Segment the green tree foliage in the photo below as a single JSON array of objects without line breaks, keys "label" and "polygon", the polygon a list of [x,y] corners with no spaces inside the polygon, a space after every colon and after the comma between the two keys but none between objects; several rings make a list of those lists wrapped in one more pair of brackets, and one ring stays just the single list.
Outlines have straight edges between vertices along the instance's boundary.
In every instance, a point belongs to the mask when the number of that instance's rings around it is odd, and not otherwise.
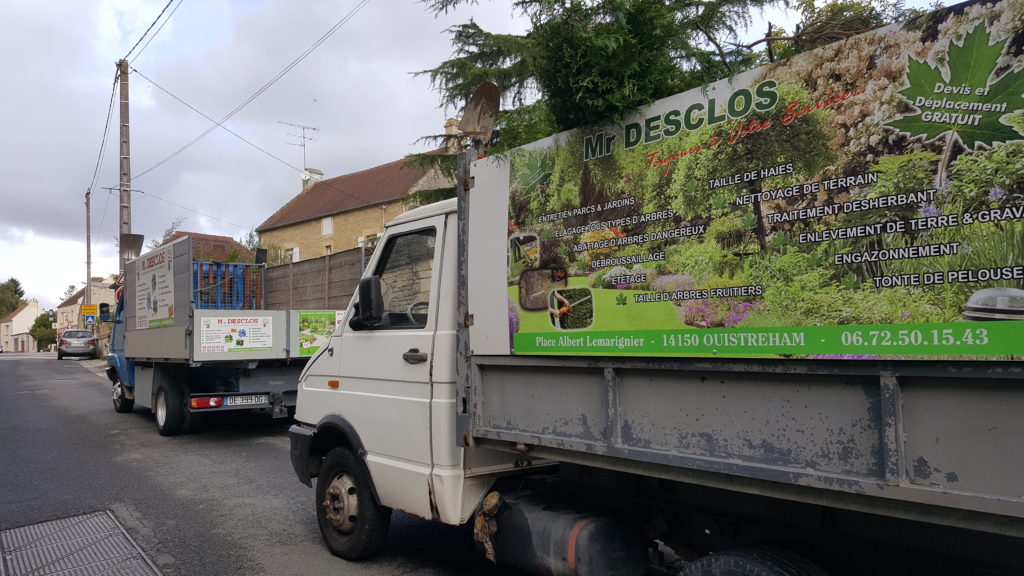
[{"label": "green tree foliage", "polygon": [[[523,36],[489,34],[473,22],[451,28],[454,56],[433,69],[423,71],[441,94],[442,104],[460,107],[482,81],[494,82],[513,106],[521,105],[533,93],[544,97],[560,130],[611,120],[656,99],[730,75],[752,66],[751,50],[730,44],[740,26],[749,24],[751,10],[776,3],[771,0],[727,0],[698,3],[686,0],[520,0],[512,4],[531,19],[531,30]],[[466,0],[423,0],[429,10],[439,14],[452,10]]]},{"label": "green tree foliage", "polygon": [[19,281],[12,277],[0,284],[0,317],[6,316],[18,308],[22,304],[25,293]]},{"label": "green tree foliage", "polygon": [[249,231],[238,239],[238,242],[250,250],[254,252],[260,247],[260,237],[253,226]]},{"label": "green tree foliage", "polygon": [[893,22],[903,22],[925,11],[905,8],[903,0],[834,0],[822,3],[811,0],[798,0],[791,4],[800,11],[801,17],[792,34],[787,34],[784,28],[773,26],[770,22],[765,38],[743,47],[751,49],[763,43],[767,46],[765,56],[768,61],[787,57],[878,28]]},{"label": "green tree foliage", "polygon": [[183,216],[177,216],[164,232],[161,239],[155,239],[151,240],[147,247],[150,250],[158,248],[164,244],[172,236],[179,230],[187,218]]},{"label": "green tree foliage", "polygon": [[52,327],[53,323],[53,319],[48,311],[37,316],[29,332],[32,338],[36,340],[39,351],[46,349],[56,341],[55,331]]},{"label": "green tree foliage", "polygon": [[535,76],[547,99],[550,110],[558,126],[564,128],[597,124],[610,119],[617,120],[622,113],[676,92],[681,81],[681,72],[673,58],[674,12],[663,0],[614,0],[587,5],[576,1],[558,10],[552,10],[547,20],[534,28],[532,36],[539,49],[534,59]]},{"label": "green tree foliage", "polygon": [[527,143],[542,139],[558,131],[558,125],[546,99],[542,99],[534,103],[507,110],[503,110],[499,114],[497,129],[488,151],[493,154],[503,152]]},{"label": "green tree foliage", "polygon": [[69,284],[62,296],[60,300],[61,303],[65,302],[71,298],[77,291],[74,284]]},{"label": "green tree foliage", "polygon": [[[479,86],[486,82],[493,82],[515,107],[522,105],[536,93],[536,80],[532,69],[535,52],[533,39],[529,35],[523,36],[490,33],[484,30],[474,21],[452,27],[447,31],[452,35],[453,57],[434,68],[415,73],[419,75],[428,75],[433,85],[440,90],[442,105],[461,108]],[[438,5],[450,3],[440,0],[427,3],[432,11],[439,12]]]}]

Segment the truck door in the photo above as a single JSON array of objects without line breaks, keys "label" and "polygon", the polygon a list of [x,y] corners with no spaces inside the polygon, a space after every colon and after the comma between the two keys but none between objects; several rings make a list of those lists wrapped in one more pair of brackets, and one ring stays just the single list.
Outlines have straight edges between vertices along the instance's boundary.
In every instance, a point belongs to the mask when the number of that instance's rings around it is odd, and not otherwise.
[{"label": "truck door", "polygon": [[429,486],[431,467],[431,383],[441,258],[445,221],[443,216],[393,226],[371,263],[373,274],[380,276],[384,308],[380,325],[356,331],[346,326],[341,342],[339,392],[344,395],[339,412],[355,426],[367,452],[367,464],[383,504],[427,518],[431,517]]}]

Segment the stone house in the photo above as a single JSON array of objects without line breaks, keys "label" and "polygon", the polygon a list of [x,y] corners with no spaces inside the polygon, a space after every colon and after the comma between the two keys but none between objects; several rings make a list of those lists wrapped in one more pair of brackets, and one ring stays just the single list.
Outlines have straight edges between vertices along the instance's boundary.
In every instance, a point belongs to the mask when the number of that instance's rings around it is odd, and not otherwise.
[{"label": "stone house", "polygon": [[[97,321],[97,325],[86,325],[81,312],[81,306],[86,303],[86,289],[84,286],[67,299],[59,304],[55,312],[56,331],[59,335],[63,330],[80,328],[92,330],[99,337],[104,337],[110,328]],[[93,277],[90,282],[90,303],[97,305],[105,303],[110,305],[112,310],[115,306],[115,297],[114,282],[118,276],[112,275],[106,278]]]},{"label": "stone house", "polygon": [[22,304],[12,312],[0,319],[0,344],[5,352],[38,352],[36,342],[29,333],[34,322],[41,312],[37,301],[32,300]]},{"label": "stone house", "polygon": [[411,207],[410,194],[419,191],[454,187],[454,182],[437,170],[408,166],[405,159],[401,159],[362,171],[323,180],[320,171],[308,170],[303,173],[303,190],[256,228],[262,247],[268,249],[268,260],[272,263],[282,263],[313,259],[359,247],[362,242],[372,243],[373,239],[383,231],[384,224]]}]

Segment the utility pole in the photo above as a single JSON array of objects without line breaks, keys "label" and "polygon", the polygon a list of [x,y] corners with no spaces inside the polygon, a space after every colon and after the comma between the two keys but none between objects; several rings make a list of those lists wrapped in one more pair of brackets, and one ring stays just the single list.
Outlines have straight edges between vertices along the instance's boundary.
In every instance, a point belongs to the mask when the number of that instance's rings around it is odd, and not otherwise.
[{"label": "utility pole", "polygon": [[87,305],[91,304],[91,215],[91,188],[88,188],[85,194],[86,218],[86,239],[87,259],[86,261],[87,275],[86,287],[84,299],[84,303]]},{"label": "utility pole", "polygon": [[[120,85],[120,212],[119,245],[125,246],[125,234],[131,234],[131,182],[130,157],[129,90],[128,78],[129,74],[129,64],[127,60],[118,61]],[[123,273],[125,262],[123,258],[119,258],[119,272]]]},{"label": "utility pole", "polygon": [[298,146],[302,148],[303,158],[303,163],[302,165],[303,169],[309,168],[306,162],[306,140],[314,140],[314,136],[307,136],[306,133],[308,129],[314,135],[318,132],[319,128],[307,126],[287,122],[279,121],[279,123],[302,129],[302,135],[294,134],[290,134],[288,135],[300,138],[300,143],[296,144],[290,143],[287,144]]}]

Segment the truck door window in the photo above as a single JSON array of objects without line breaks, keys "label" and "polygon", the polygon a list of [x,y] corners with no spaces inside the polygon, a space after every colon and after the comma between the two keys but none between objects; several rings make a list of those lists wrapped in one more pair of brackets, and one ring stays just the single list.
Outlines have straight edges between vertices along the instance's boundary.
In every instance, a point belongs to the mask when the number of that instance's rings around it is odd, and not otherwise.
[{"label": "truck door window", "polygon": [[430,228],[390,238],[386,244],[375,273],[381,278],[381,287],[383,302],[383,314],[382,321],[378,328],[396,327],[409,328],[418,328],[426,325],[429,310],[430,292],[436,235],[435,229]]}]

